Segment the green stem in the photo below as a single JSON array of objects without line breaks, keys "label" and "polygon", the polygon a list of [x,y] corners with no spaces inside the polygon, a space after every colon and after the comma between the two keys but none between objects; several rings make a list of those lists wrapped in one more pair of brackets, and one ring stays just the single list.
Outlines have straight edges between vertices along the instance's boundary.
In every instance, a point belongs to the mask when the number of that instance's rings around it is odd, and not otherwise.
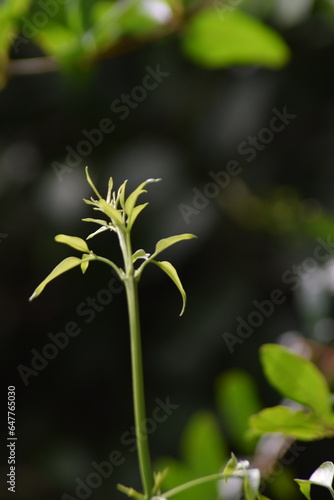
[{"label": "green stem", "polygon": [[224,479],[225,475],[224,473],[215,473],[217,474],[213,474],[196,479],[183,484],[168,491],[162,494],[163,497],[168,498],[169,498],[188,489],[205,483],[219,480]]},{"label": "green stem", "polygon": [[153,485],[153,479],[151,467],[151,462],[148,444],[148,438],[145,425],[146,420],[143,371],[140,326],[138,297],[137,282],[133,276],[128,276],[125,281],[125,285],[128,305],[131,346],[132,375],[133,391],[134,412],[137,444],[140,472],[143,485],[145,500],[150,500]]},{"label": "green stem", "polygon": [[138,456],[140,472],[145,500],[150,500],[153,486],[153,478],[151,462],[148,444],[148,437],[145,425],[146,425],[145,397],[144,388],[143,369],[141,339],[140,320],[138,297],[138,285],[135,274],[132,258],[132,251],[130,235],[129,231],[124,232],[119,230],[118,235],[124,261],[125,271],[125,276],[123,279],[125,285],[128,307],[131,349],[133,396],[134,413]]}]

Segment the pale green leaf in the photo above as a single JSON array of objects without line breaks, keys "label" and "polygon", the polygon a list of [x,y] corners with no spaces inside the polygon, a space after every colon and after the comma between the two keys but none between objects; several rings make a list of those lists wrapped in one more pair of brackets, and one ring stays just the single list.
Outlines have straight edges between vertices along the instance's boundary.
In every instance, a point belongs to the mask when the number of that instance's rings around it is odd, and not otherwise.
[{"label": "pale green leaf", "polygon": [[99,234],[113,228],[110,226],[102,226],[97,230],[92,233],[89,234],[86,239],[90,239]]},{"label": "pale green leaf", "polygon": [[87,270],[89,265],[90,259],[90,255],[88,254],[83,254],[82,259],[81,266],[81,270],[84,275]]},{"label": "pale green leaf", "polygon": [[160,179],[148,179],[139,185],[128,197],[125,202],[124,208],[126,213],[129,217],[136,204],[138,198],[140,194],[147,192],[144,188],[148,183],[156,182],[162,180]]},{"label": "pale green leaf", "polygon": [[212,8],[200,12],[191,18],[185,31],[183,41],[183,50],[189,58],[206,67],[215,68],[234,65],[260,65],[271,68],[280,68],[288,61],[290,53],[289,48],[279,34],[258,20],[236,9],[228,13],[221,19],[216,9]]},{"label": "pale green leaf", "polygon": [[55,267],[52,272],[48,275],[46,279],[42,281],[38,287],[37,287],[32,295],[29,299],[30,301],[39,296],[44,289],[47,284],[60,275],[69,270],[77,266],[81,265],[82,259],[75,257],[68,257]]},{"label": "pale green leaf", "polygon": [[331,428],[318,417],[312,413],[307,413],[304,411],[295,411],[288,407],[279,405],[271,408],[267,408],[257,414],[250,417],[249,422],[250,427],[255,433],[259,435],[267,433],[280,433],[293,438],[305,441],[311,441],[333,436],[334,434],[334,427]]},{"label": "pale green leaf", "polygon": [[103,199],[101,199],[98,203],[99,206],[104,213],[110,218],[112,222],[119,225],[123,225],[123,220],[121,212],[110,204],[109,204]]},{"label": "pale green leaf", "polygon": [[157,244],[153,255],[155,256],[157,255],[164,250],[178,242],[184,240],[193,239],[191,238],[196,238],[196,236],[192,234],[186,233],[182,234],[169,237],[159,240]]},{"label": "pale green leaf", "polygon": [[334,473],[334,466],[333,462],[327,461],[322,464],[316,471],[314,471],[309,480],[295,479],[299,486],[301,491],[308,500],[311,500],[311,487],[313,483],[313,485],[322,486],[328,489],[333,499],[334,497],[333,483]]},{"label": "pale green leaf", "polygon": [[118,190],[117,197],[118,198],[122,209],[124,209],[125,205],[125,190],[127,182],[127,180],[125,180]]},{"label": "pale green leaf", "polygon": [[98,224],[102,226],[108,226],[109,228],[109,223],[105,221],[100,219],[89,218],[85,218],[81,220],[88,222],[92,222]]},{"label": "pale green leaf", "polygon": [[227,480],[233,473],[237,468],[238,464],[238,460],[234,453],[231,453],[231,457],[228,461],[223,471],[225,481],[226,480]]},{"label": "pale green leaf", "polygon": [[149,257],[149,254],[146,253],[144,249],[138,249],[132,256],[132,261],[133,263],[137,261],[137,260],[141,258],[145,258]]},{"label": "pale green leaf", "polygon": [[89,170],[87,165],[85,169],[86,177],[87,181],[92,189],[100,200],[104,199],[102,197],[95,186],[89,174]]},{"label": "pale green leaf", "polygon": [[186,305],[186,294],[184,289],[180,280],[177,272],[173,265],[167,261],[159,261],[151,260],[151,262],[155,264],[163,270],[172,280],[175,284],[179,290],[181,294],[183,302],[182,311],[181,309],[180,317],[183,313]]},{"label": "pale green leaf", "polygon": [[87,253],[91,252],[90,251],[86,242],[86,241],[78,237],[75,237],[62,234],[60,234],[55,237],[55,241],[57,242],[66,244],[71,247],[81,252]]},{"label": "pale green leaf", "polygon": [[110,203],[112,199],[112,193],[113,183],[113,179],[114,178],[110,177],[108,183],[108,188],[107,197],[106,199],[107,203]]},{"label": "pale green leaf", "polygon": [[266,376],[271,385],[283,395],[287,397],[311,408],[318,415],[322,416],[329,415],[332,411],[330,396],[330,391],[327,382],[322,374],[313,363],[293,353],[288,349],[279,345],[273,344],[266,344],[261,347],[261,360],[264,370]]},{"label": "pale green leaf", "polygon": [[136,219],[141,212],[148,204],[149,203],[143,203],[145,204],[136,205],[138,206],[134,207],[130,214],[128,221],[128,228],[131,229]]}]

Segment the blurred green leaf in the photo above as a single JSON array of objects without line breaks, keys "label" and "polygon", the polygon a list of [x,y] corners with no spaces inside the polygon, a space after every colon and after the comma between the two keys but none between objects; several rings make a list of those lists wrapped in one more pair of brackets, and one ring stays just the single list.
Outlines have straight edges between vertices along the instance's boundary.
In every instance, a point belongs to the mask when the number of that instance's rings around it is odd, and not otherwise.
[{"label": "blurred green leaf", "polygon": [[323,416],[330,415],[332,411],[329,387],[323,375],[312,362],[308,361],[293,353],[286,348],[275,344],[266,344],[261,347],[260,351],[263,368],[266,376],[271,385],[283,395],[295,401],[312,409],[316,415]]},{"label": "blurred green leaf", "polygon": [[271,68],[279,68],[288,62],[290,53],[289,48],[279,34],[258,20],[237,10],[229,12],[221,18],[217,9],[209,9],[199,13],[190,20],[184,34],[182,45],[185,54],[195,62],[209,68],[216,68],[234,65],[259,65]]},{"label": "blurred green leaf", "polygon": [[227,452],[225,444],[222,438],[222,433],[216,418],[212,413],[206,411],[202,411],[195,414],[189,422],[182,437],[181,448],[182,452],[187,464],[189,464],[193,470],[197,472],[199,476],[218,472],[226,460],[227,456]]},{"label": "blurred green leaf", "polygon": [[220,375],[216,382],[215,387],[217,406],[223,418],[229,433],[233,440],[233,443],[244,453],[250,454],[254,449],[256,439],[249,440],[245,439],[245,434],[248,428],[248,420],[250,416],[259,412],[262,406],[259,400],[255,383],[251,377],[247,372],[240,370],[231,370]]},{"label": "blurred green leaf", "polygon": [[[169,490],[179,485],[184,484],[196,478],[197,477],[195,473],[188,464],[170,457],[161,457],[155,467],[161,470],[167,469],[167,474],[163,481],[163,491]],[[203,500],[202,494],[202,490],[198,491],[197,488],[192,488],[174,496],[173,499],[178,500]],[[216,497],[208,497],[207,500],[216,500]]]},{"label": "blurred green leaf", "polygon": [[334,436],[334,427],[325,422],[320,418],[312,413],[307,413],[304,411],[295,411],[285,406],[277,406],[265,409],[256,415],[250,416],[249,423],[251,430],[256,434],[260,435],[266,433],[281,433],[292,438],[307,441],[311,441]]},{"label": "blurred green leaf", "polygon": [[19,23],[20,19],[29,9],[31,0],[3,0],[0,4],[0,91],[6,83],[7,77],[7,66],[9,62],[9,52],[11,47],[14,46],[14,52],[16,52],[15,47],[16,47],[15,42],[19,29]]},{"label": "blurred green leaf", "polygon": [[42,29],[41,29],[36,37],[40,45],[47,55],[54,56],[61,60],[68,58],[70,53],[76,53],[79,49],[79,41],[76,34],[66,26],[52,21],[51,21]]},{"label": "blurred green leaf", "polygon": [[[207,411],[199,411],[192,416],[187,424],[181,439],[181,452],[182,462],[171,458],[164,458],[158,462],[159,469],[168,468],[168,472],[166,477],[163,482],[164,490],[168,490],[192,480],[213,473],[219,472],[227,458],[227,451],[218,422],[214,414]],[[177,494],[172,498],[176,500],[217,500],[217,482],[208,482]]]},{"label": "blurred green leaf", "polygon": [[295,479],[299,486],[301,491],[308,500],[311,500],[311,486],[314,485],[326,487],[334,499],[333,481],[334,475],[334,465],[331,461],[327,461],[322,464],[311,476],[309,480]]}]

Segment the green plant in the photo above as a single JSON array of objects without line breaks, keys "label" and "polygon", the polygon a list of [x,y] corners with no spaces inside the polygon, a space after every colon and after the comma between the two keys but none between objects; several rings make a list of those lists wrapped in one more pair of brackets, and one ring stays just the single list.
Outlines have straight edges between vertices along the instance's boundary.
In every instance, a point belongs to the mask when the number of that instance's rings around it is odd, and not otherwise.
[{"label": "green plant", "polygon": [[[80,238],[61,234],[54,237],[57,242],[64,243],[82,253],[82,257],[69,257],[62,261],[39,285],[30,298],[31,301],[40,294],[48,283],[61,274],[75,267],[80,266],[83,273],[85,273],[91,261],[100,261],[111,267],[118,277],[124,284],[127,298],[131,344],[132,375],[133,389],[133,401],[139,464],[144,493],[140,494],[132,489],[120,485],[119,488],[130,496],[147,500],[158,491],[161,477],[157,475],[154,483],[146,430],[142,429],[141,423],[146,420],[141,343],[140,318],[138,300],[138,283],[147,264],[152,263],[162,269],[174,282],[181,294],[183,303],[180,315],[183,314],[186,303],[186,295],[176,270],[172,264],[166,261],[160,261],[156,260],[157,255],[172,245],[180,241],[195,238],[193,234],[182,234],[162,239],[157,243],[153,253],[149,254],[143,249],[132,252],[131,233],[134,222],[147,203],[137,205],[138,197],[147,191],[143,188],[149,183],[158,181],[161,179],[149,179],[139,185],[129,196],[125,197],[126,181],[120,186],[117,192],[113,191],[113,178],[109,179],[107,197],[103,198],[96,188],[89,175],[88,168],[86,168],[87,181],[98,199],[83,200],[95,210],[103,213],[110,220],[87,218],[83,221],[95,223],[100,226],[98,230],[90,234],[87,240],[105,231],[116,232],[124,263],[124,269],[120,268],[112,261],[106,258],[95,254],[88,246],[85,240]],[[138,266],[134,265],[140,260],[143,262]]]},{"label": "green plant", "polygon": [[[138,283],[146,266],[151,263],[163,270],[176,285],[182,297],[181,316],[186,306],[186,295],[177,272],[171,262],[155,260],[161,252],[178,242],[194,238],[194,234],[184,233],[159,240],[152,255],[142,249],[132,252],[131,232],[134,222],[148,203],[137,204],[139,196],[146,192],[145,186],[160,179],[149,179],[140,184],[132,193],[126,196],[126,180],[117,191],[113,191],[113,178],[109,179],[107,197],[103,198],[92,181],[86,168],[87,180],[97,199],[83,200],[95,210],[103,213],[108,219],[85,218],[84,221],[96,224],[100,227],[88,236],[87,240],[105,231],[116,233],[123,258],[123,269],[107,258],[96,254],[89,248],[87,242],[81,238],[60,234],[55,237],[56,241],[67,245],[82,253],[81,258],[71,256],[65,259],[45,278],[35,290],[29,300],[36,298],[52,280],[68,270],[80,266],[82,273],[86,272],[90,262],[97,261],[108,264],[124,284],[127,299],[131,345],[133,400],[138,456],[143,492],[139,492],[129,487],[118,485],[118,489],[130,497],[143,500],[164,500],[174,497],[186,499],[215,498],[214,482],[231,478],[240,478],[245,500],[262,500],[266,498],[260,492],[260,471],[245,460],[238,461],[233,452],[224,469],[222,464],[226,461],[227,451],[214,415],[209,412],[200,412],[193,417],[185,434],[184,455],[185,462],[165,462],[171,469],[171,481],[167,490],[161,494],[162,485],[166,485],[166,471],[153,473],[146,431],[141,424],[145,419],[145,401],[141,344],[140,319],[138,299]],[[248,434],[254,438],[266,433],[279,433],[293,439],[312,440],[334,436],[334,414],[332,408],[332,396],[326,380],[313,363],[304,359],[285,348],[274,344],[268,344],[261,347],[261,359],[267,380],[282,394],[294,403],[289,406],[280,405],[262,410],[249,418],[250,430]],[[218,395],[217,404],[222,412],[227,409],[227,414],[236,423],[240,433],[244,432],[248,415],[257,411],[258,405],[251,381],[240,372],[235,372],[232,377],[224,375],[217,382]],[[334,497],[332,486],[334,467],[331,462],[324,462],[309,480],[296,480],[303,494],[311,500],[311,484],[325,486]],[[240,397],[244,407],[242,413],[235,419],[236,411],[240,406]],[[251,452],[253,444],[244,448]],[[239,403],[233,408],[233,401]]]}]

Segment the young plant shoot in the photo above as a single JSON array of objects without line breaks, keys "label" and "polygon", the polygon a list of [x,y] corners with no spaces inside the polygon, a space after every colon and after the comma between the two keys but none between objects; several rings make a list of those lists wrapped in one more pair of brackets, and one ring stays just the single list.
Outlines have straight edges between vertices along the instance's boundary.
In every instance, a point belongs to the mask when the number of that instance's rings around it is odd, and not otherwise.
[{"label": "young plant shoot", "polygon": [[180,315],[184,312],[186,301],[186,295],[176,270],[170,262],[156,260],[157,256],[164,250],[180,241],[195,238],[192,234],[182,234],[161,239],[156,245],[154,252],[150,254],[141,248],[133,253],[131,239],[131,229],[139,214],[149,203],[137,204],[138,197],[142,194],[148,192],[144,189],[147,184],[159,181],[161,179],[149,179],[140,184],[132,193],[126,196],[126,180],[117,191],[113,191],[113,178],[109,179],[107,195],[104,199],[95,186],[86,167],[86,178],[95,195],[85,202],[95,210],[103,213],[106,219],[87,218],[83,221],[94,223],[100,227],[86,238],[87,240],[105,231],[111,231],[117,235],[125,266],[121,268],[107,258],[95,254],[88,246],[86,241],[78,237],[61,234],[55,237],[55,241],[66,244],[81,253],[81,257],[72,256],[65,259],[45,278],[35,290],[29,300],[36,298],[50,281],[72,268],[80,266],[82,273],[85,273],[91,261],[99,261],[109,265],[124,284],[127,299],[131,345],[133,396],[134,413],[139,464],[143,493],[138,492],[132,489],[119,485],[119,489],[131,497],[149,500],[160,493],[161,474],[153,475],[146,430],[142,429],[142,422],[146,420],[141,344],[140,321],[138,298],[138,283],[145,268],[150,263],[156,265],[166,273],[176,285],[182,297],[182,307]]}]

